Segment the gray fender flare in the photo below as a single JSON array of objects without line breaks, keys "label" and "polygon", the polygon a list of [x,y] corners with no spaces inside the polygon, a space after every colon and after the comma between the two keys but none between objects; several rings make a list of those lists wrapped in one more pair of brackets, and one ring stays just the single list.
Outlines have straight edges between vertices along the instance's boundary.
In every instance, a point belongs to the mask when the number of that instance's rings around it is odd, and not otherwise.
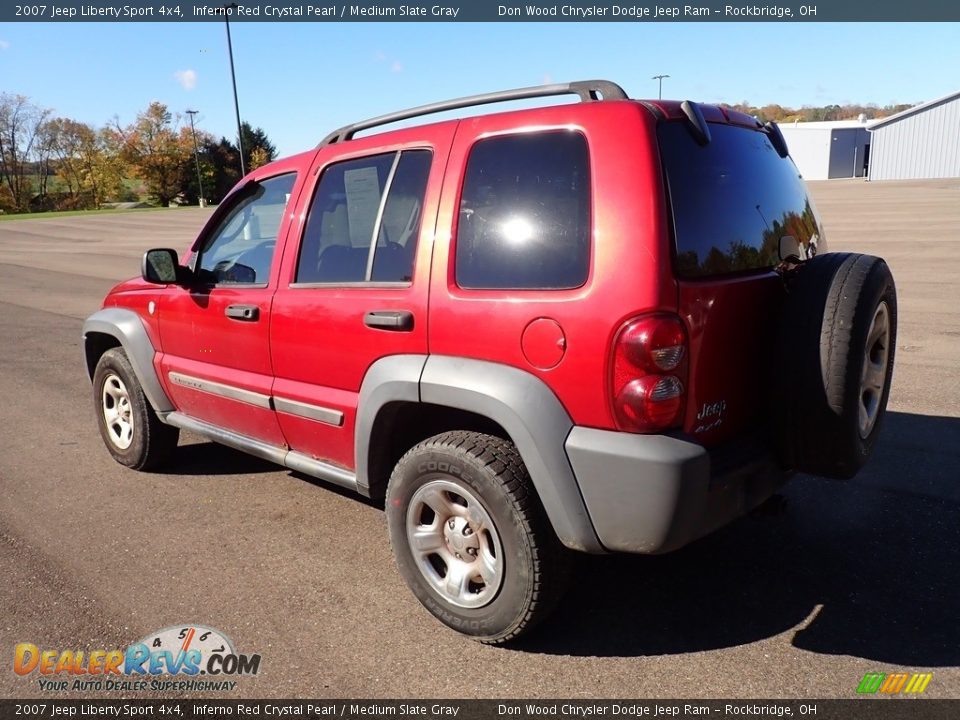
[{"label": "gray fender flare", "polygon": [[355,427],[355,455],[356,477],[359,493],[370,497],[369,464],[370,442],[377,416],[384,406],[393,402],[420,402],[419,383],[427,355],[392,355],[374,362],[365,375],[360,389]]},{"label": "gray fender flare", "polygon": [[387,403],[397,401],[422,402],[469,411],[488,418],[501,426],[514,442],[524,462],[555,532],[565,546],[580,551],[599,553],[605,552],[593,527],[563,445],[573,426],[568,414],[548,386],[530,373],[497,363],[444,356],[407,355],[384,358],[373,365],[362,383],[356,427],[357,484],[368,483],[367,476],[370,434],[378,412]]},{"label": "gray fender flare", "polygon": [[97,333],[112,336],[120,343],[126,354],[148,401],[161,419],[174,408],[158,379],[153,364],[155,349],[138,314],[130,310],[122,308],[105,308],[91,315],[84,323],[82,332],[88,375],[92,381],[96,364],[87,352],[89,334]]}]

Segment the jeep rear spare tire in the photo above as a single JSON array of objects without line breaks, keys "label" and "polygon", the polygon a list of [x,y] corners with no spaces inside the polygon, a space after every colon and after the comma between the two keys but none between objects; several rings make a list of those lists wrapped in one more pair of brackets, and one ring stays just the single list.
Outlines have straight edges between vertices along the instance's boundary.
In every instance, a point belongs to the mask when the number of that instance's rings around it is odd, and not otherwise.
[{"label": "jeep rear spare tire", "polygon": [[793,469],[836,479],[849,479],[867,462],[877,439],[888,400],[893,366],[897,323],[897,301],[894,280],[886,263],[878,257],[851,253],[828,253],[802,264],[787,280],[788,293],[781,325],[778,352],[776,392],[777,443],[782,462]]},{"label": "jeep rear spare tire", "polygon": [[567,576],[567,556],[552,529],[514,444],[500,438],[475,432],[453,431],[429,438],[407,452],[395,467],[389,482],[385,505],[391,540],[400,574],[421,603],[445,625],[485,643],[502,643],[521,635],[547,615],[561,595]]}]

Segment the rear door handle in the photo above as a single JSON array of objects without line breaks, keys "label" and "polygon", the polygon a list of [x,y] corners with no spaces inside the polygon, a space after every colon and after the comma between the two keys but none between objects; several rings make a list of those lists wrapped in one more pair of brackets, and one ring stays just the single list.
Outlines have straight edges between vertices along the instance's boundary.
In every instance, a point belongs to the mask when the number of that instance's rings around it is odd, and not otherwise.
[{"label": "rear door handle", "polygon": [[408,311],[370,311],[365,314],[364,319],[364,324],[368,327],[393,331],[408,332],[413,330],[414,322],[414,317],[412,312]]},{"label": "rear door handle", "polygon": [[229,318],[242,321],[255,322],[259,320],[259,307],[255,305],[242,305],[238,304],[228,306],[225,311],[225,315]]}]

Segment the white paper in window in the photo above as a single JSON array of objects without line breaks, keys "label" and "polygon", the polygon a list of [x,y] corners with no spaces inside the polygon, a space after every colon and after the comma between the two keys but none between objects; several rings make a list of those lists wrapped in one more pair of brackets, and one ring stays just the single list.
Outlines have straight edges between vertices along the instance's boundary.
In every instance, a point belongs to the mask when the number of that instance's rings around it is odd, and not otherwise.
[{"label": "white paper in window", "polygon": [[356,247],[369,247],[380,200],[380,194],[377,168],[373,166],[345,170],[344,179],[351,246]]}]

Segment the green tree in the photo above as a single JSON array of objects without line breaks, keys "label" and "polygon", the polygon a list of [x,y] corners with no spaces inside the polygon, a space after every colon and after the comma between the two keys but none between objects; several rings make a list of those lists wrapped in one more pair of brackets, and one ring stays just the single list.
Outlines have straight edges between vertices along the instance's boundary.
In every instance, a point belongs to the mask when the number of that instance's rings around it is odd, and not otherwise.
[{"label": "green tree", "polygon": [[127,169],[122,157],[122,141],[110,128],[104,127],[97,131],[94,143],[88,148],[84,147],[84,183],[92,194],[95,207],[99,207],[109,199],[121,200],[125,194],[124,179]]},{"label": "green tree", "polygon": [[[40,139],[40,130],[51,111],[34,105],[27,96],[2,93],[0,97],[0,181],[7,189],[8,202],[18,211],[29,211],[34,189],[34,185],[30,175],[35,173],[36,165],[31,161],[35,159]],[[41,161],[45,158],[41,149]]]},{"label": "green tree", "polygon": [[205,196],[213,202],[220,202],[240,178],[239,150],[225,137],[216,142],[209,140],[203,143],[201,153],[201,167],[208,165],[212,170],[212,178],[209,186],[204,181],[204,188]]},{"label": "green tree", "polygon": [[67,118],[56,118],[45,123],[44,133],[49,143],[58,179],[66,192],[66,197],[57,205],[63,209],[80,209],[99,208],[108,198],[119,196],[122,190],[123,165],[119,157],[120,151],[110,131],[106,129],[98,130],[87,124]]},{"label": "green tree", "polygon": [[270,160],[268,153],[263,147],[256,146],[251,153],[247,169],[250,170],[254,170],[267,164]]},{"label": "green tree", "polygon": [[191,150],[185,170],[185,176],[187,180],[184,187],[184,197],[188,204],[197,204],[200,196],[200,185],[198,181],[198,160],[204,200],[218,202],[223,197],[216,192],[216,180],[217,170],[207,149],[213,142],[213,136],[201,130],[196,130],[197,155],[195,159],[193,140],[190,136]]},{"label": "green tree", "polygon": [[182,193],[188,180],[186,172],[192,151],[192,143],[188,132],[182,132],[179,126],[181,117],[170,113],[166,105],[153,101],[144,112],[140,113],[134,123],[124,129],[116,122],[116,130],[121,142],[123,158],[144,182],[150,197],[162,205],[167,205]]},{"label": "green tree", "polygon": [[80,148],[87,136],[94,137],[95,131],[90,126],[65,118],[55,118],[46,122],[42,131],[46,142],[49,146],[61,187],[65,189],[67,199],[66,208],[82,208],[81,194],[82,187],[79,158]]},{"label": "green tree", "polygon": [[[198,141],[200,145],[200,156],[201,172],[205,197],[214,202],[219,202],[240,179],[240,154],[236,145],[225,137],[215,142],[208,134],[198,134]],[[264,165],[276,158],[276,148],[261,127],[254,128],[248,122],[243,122],[241,128],[244,150],[244,158],[245,168],[248,172]],[[192,165],[190,179],[188,183],[187,197],[192,201],[197,197],[196,166]]]},{"label": "green tree", "polygon": [[269,162],[276,158],[276,147],[269,139],[261,127],[254,128],[245,120],[241,125],[241,135],[244,152],[244,163],[248,172]]}]

